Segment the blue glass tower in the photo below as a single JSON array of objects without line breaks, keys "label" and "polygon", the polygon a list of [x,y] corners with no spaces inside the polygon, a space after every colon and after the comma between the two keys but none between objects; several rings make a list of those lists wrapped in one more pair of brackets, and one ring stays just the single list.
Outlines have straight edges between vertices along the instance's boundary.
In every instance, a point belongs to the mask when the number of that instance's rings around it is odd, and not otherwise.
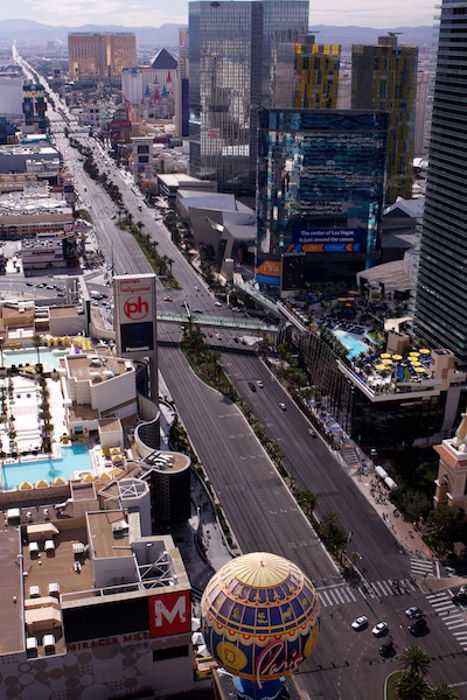
[{"label": "blue glass tower", "polygon": [[355,273],[378,262],[380,247],[379,229],[383,203],[387,121],[387,113],[369,111],[291,110],[264,110],[260,112],[259,125],[257,200],[258,231],[257,248],[257,281],[287,290],[301,288],[306,285],[341,282],[346,285],[354,285]]}]

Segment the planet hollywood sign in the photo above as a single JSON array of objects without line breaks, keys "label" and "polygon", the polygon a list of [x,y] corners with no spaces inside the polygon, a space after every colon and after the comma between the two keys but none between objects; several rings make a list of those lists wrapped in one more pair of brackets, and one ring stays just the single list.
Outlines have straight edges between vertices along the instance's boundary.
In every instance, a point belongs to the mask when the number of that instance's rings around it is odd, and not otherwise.
[{"label": "planet hollywood sign", "polygon": [[154,285],[146,281],[137,278],[128,280],[119,280],[118,288],[119,298],[120,321],[124,323],[137,323],[149,318],[153,315],[154,295]]}]

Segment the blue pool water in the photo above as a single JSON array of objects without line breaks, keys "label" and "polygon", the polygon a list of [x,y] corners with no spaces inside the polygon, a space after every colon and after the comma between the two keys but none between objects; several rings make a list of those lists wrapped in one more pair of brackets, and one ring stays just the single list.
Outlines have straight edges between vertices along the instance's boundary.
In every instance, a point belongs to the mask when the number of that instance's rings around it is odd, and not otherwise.
[{"label": "blue pool water", "polygon": [[42,479],[48,482],[53,482],[56,478],[60,477],[66,480],[70,478],[74,471],[83,471],[90,470],[92,465],[87,446],[80,445],[78,446],[66,447],[62,448],[62,458],[60,459],[39,461],[35,462],[10,464],[2,466],[2,489],[11,489],[16,488],[23,482],[28,481],[33,485]]},{"label": "blue pool water", "polygon": [[347,356],[352,359],[356,357],[362,353],[367,353],[369,350],[368,346],[364,343],[356,336],[352,334],[342,330],[336,330],[332,332],[338,339],[348,350]]},{"label": "blue pool water", "polygon": [[[3,351],[3,362],[5,367],[22,364],[24,365],[31,364],[33,365],[37,363],[37,353],[35,349],[24,350]],[[40,361],[47,367],[53,369],[60,369],[60,360],[63,355],[59,355],[53,354],[51,350],[47,348],[40,348],[39,353]]]}]

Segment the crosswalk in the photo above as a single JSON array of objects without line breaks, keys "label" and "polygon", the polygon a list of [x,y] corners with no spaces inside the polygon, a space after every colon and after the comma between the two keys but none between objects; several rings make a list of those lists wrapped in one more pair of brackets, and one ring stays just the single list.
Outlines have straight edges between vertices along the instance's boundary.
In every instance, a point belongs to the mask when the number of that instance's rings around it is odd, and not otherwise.
[{"label": "crosswalk", "polygon": [[437,614],[443,621],[446,626],[459,644],[463,649],[467,649],[467,612],[463,606],[455,605],[452,600],[453,593],[448,589],[435,594],[427,595],[427,599]]},{"label": "crosswalk", "polygon": [[432,577],[436,576],[435,563],[434,561],[422,559],[412,558],[410,560],[410,571],[412,576]]},{"label": "crosswalk", "polygon": [[396,580],[382,580],[370,583],[360,583],[354,586],[346,584],[337,584],[317,589],[321,606],[325,608],[337,605],[349,604],[358,600],[362,597],[365,599],[370,598],[379,598],[394,595],[398,595],[409,594],[419,590],[416,584],[407,579],[398,579]]}]

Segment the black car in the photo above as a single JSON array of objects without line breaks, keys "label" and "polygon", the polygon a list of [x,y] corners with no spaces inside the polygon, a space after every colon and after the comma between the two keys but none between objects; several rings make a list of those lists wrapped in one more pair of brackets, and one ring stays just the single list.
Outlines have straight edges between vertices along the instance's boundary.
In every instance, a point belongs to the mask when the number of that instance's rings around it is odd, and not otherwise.
[{"label": "black car", "polygon": [[252,392],[256,392],[256,387],[253,382],[248,382],[248,385],[250,389]]},{"label": "black car", "polygon": [[427,631],[428,627],[427,622],[425,618],[418,618],[415,622],[411,624],[408,628],[411,634],[415,635],[423,633]]},{"label": "black car", "polygon": [[391,655],[394,651],[394,646],[392,638],[388,638],[382,645],[379,649],[379,652],[381,656],[385,657]]}]

